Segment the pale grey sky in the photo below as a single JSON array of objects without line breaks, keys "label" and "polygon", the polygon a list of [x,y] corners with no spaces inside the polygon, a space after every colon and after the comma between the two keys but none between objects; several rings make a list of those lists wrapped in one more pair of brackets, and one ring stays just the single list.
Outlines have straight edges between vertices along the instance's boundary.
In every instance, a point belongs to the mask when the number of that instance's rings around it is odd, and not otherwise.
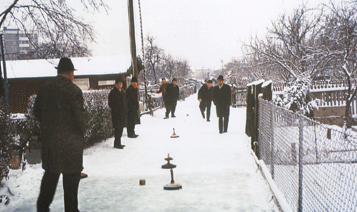
[{"label": "pale grey sky", "polygon": [[[222,59],[225,64],[233,58],[241,56],[241,45],[240,41],[247,42],[250,36],[257,34],[261,37],[266,34],[266,28],[271,26],[271,22],[277,19],[279,15],[285,12],[290,15],[292,10],[307,0],[181,0],[177,1],[167,0],[141,0],[144,38],[149,34],[156,38],[156,43],[169,54],[176,58],[186,59],[192,68],[203,68],[220,69]],[[79,1],[66,1],[73,5],[77,14],[94,25],[97,35],[97,43],[89,44],[94,56],[120,54],[130,55],[129,39],[128,12],[127,0],[104,0],[111,7],[107,14],[103,11],[98,14],[92,14],[84,13]],[[138,0],[134,0],[134,7],[136,30],[137,53],[141,55],[141,43],[139,19]],[[308,6],[315,6],[322,2],[328,3],[328,0],[309,0]],[[1,0],[0,7],[2,9],[14,0]]]},{"label": "pale grey sky", "polygon": [[[240,41],[248,41],[249,37],[256,34],[264,36],[266,32],[266,28],[271,26],[271,22],[277,19],[279,15],[285,12],[291,13],[292,9],[302,4],[302,0],[182,0],[178,1],[158,0],[141,0],[144,37],[148,34],[156,38],[157,45],[162,48],[174,57],[188,60],[192,68],[203,68],[220,69],[222,59],[225,63],[231,60],[232,58],[241,56],[241,48]],[[108,4],[111,8],[109,15],[101,14],[95,16],[95,25],[98,32],[98,43],[90,45],[92,47],[94,55],[113,54],[130,54],[129,43],[129,34],[127,8],[127,1],[123,0],[107,0]],[[135,19],[136,29],[137,53],[141,55],[141,43],[139,22],[139,18]],[[324,2],[328,3],[328,0],[311,0],[307,6],[315,6],[319,3]],[[138,7],[137,0],[134,0],[134,13],[138,18]]]}]

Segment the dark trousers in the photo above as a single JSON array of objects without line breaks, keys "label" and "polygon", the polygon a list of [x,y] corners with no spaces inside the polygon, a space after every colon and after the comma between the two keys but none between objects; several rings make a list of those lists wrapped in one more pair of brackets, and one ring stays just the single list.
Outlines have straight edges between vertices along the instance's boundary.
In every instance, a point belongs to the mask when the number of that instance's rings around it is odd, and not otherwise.
[{"label": "dark trousers", "polygon": [[165,104],[166,108],[166,112],[165,116],[168,117],[169,117],[170,112],[171,114],[171,116],[175,116],[175,112],[177,103],[177,101],[173,101],[175,102],[172,102]]},{"label": "dark trousers", "polygon": [[219,131],[220,133],[225,132],[227,132],[228,128],[229,116],[224,116],[226,117],[219,117]]},{"label": "dark trousers", "polygon": [[211,105],[211,101],[203,101],[201,102],[200,103],[200,110],[203,117],[204,119],[205,117],[204,112],[206,112],[206,118],[208,122],[210,119]]},{"label": "dark trousers", "polygon": [[121,145],[121,139],[123,131],[123,127],[119,126],[120,127],[115,127],[114,130],[115,130],[115,134],[114,147],[120,147]]},{"label": "dark trousers", "polygon": [[130,136],[135,134],[135,127],[136,113],[135,115],[136,111],[132,111],[128,113],[127,126],[127,135]]},{"label": "dark trousers", "polygon": [[[46,170],[41,181],[40,194],[37,201],[37,212],[49,212],[49,207],[53,200],[56,190],[60,174],[58,173],[52,173]],[[64,200],[65,212],[79,212],[78,207],[78,190],[81,173],[75,174],[63,174],[63,180]]]}]

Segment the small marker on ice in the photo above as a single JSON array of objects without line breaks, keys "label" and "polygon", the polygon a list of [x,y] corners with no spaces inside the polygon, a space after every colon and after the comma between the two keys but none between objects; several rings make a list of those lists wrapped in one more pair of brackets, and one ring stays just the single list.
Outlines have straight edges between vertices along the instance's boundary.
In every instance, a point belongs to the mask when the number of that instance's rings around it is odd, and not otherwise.
[{"label": "small marker on ice", "polygon": [[180,136],[176,135],[175,130],[173,127],[173,132],[172,136],[169,137],[174,138],[176,138]]}]

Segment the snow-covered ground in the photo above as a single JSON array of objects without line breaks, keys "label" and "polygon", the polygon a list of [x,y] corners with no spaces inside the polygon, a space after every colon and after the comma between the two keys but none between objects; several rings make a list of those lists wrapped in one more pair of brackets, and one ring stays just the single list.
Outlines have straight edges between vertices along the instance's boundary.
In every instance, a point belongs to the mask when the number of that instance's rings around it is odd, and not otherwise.
[{"label": "snow-covered ground", "polygon": [[[113,148],[113,138],[106,140],[84,151],[84,172],[88,174],[88,178],[81,180],[79,190],[79,208],[81,212],[104,211],[112,212],[119,211],[139,211],[146,212],[169,211],[272,211],[279,211],[272,198],[272,194],[266,182],[258,169],[250,150],[250,139],[245,134],[245,108],[231,108],[231,112],[228,133],[218,134],[218,122],[214,105],[211,110],[211,122],[207,122],[201,117],[198,106],[197,95],[192,95],[186,101],[178,102],[176,113],[177,117],[164,120],[164,109],[155,111],[154,116],[144,115],[141,119],[141,125],[136,125],[136,133],[140,135],[137,139],[127,138],[125,128],[122,143],[127,146],[122,150]],[[17,170],[12,170],[10,179],[5,182],[15,196],[10,196],[11,202],[7,207],[0,203],[1,211],[31,212],[36,210],[36,202],[43,171],[40,164],[28,166],[24,172]],[[170,171],[161,168],[168,154],[174,159],[170,162],[178,166],[174,170],[175,182],[182,184],[183,189],[172,191],[164,190],[163,186],[170,183]],[[63,196],[62,181],[60,180],[54,200],[51,206],[51,212],[63,211]],[[180,138],[170,138],[173,132],[173,127]],[[146,185],[140,187],[139,180],[146,179]]]}]

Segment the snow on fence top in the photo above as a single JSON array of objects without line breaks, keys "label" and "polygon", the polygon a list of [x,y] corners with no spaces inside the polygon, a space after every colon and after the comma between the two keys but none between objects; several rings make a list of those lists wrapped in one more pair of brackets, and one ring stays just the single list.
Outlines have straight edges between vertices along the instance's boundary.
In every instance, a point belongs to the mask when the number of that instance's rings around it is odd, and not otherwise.
[{"label": "snow on fence top", "polygon": [[265,80],[257,80],[259,81],[255,81],[251,83],[247,84],[247,87],[260,84],[265,82],[263,81]]},{"label": "snow on fence top", "polygon": [[[118,73],[122,73],[127,71],[131,64],[131,59],[130,55],[111,55],[107,56],[89,57],[71,58],[76,70],[75,76],[90,75],[113,74]],[[57,69],[54,68],[58,65],[59,59],[42,59],[38,60],[24,60],[6,61],[7,77],[8,79],[19,78],[27,78],[50,77],[55,77],[57,74]]]},{"label": "snow on fence top", "polygon": [[265,82],[264,82],[261,87],[263,88],[268,86],[273,83],[272,80],[270,80]]},{"label": "snow on fence top", "polygon": [[[333,91],[343,91],[347,90],[348,87],[347,87],[346,83],[342,82],[332,82],[328,83],[324,82],[316,82],[309,85],[309,92],[314,92]],[[291,86],[287,83],[281,82],[274,82],[273,85],[273,92],[276,93],[282,93],[286,87],[290,87]]]}]

